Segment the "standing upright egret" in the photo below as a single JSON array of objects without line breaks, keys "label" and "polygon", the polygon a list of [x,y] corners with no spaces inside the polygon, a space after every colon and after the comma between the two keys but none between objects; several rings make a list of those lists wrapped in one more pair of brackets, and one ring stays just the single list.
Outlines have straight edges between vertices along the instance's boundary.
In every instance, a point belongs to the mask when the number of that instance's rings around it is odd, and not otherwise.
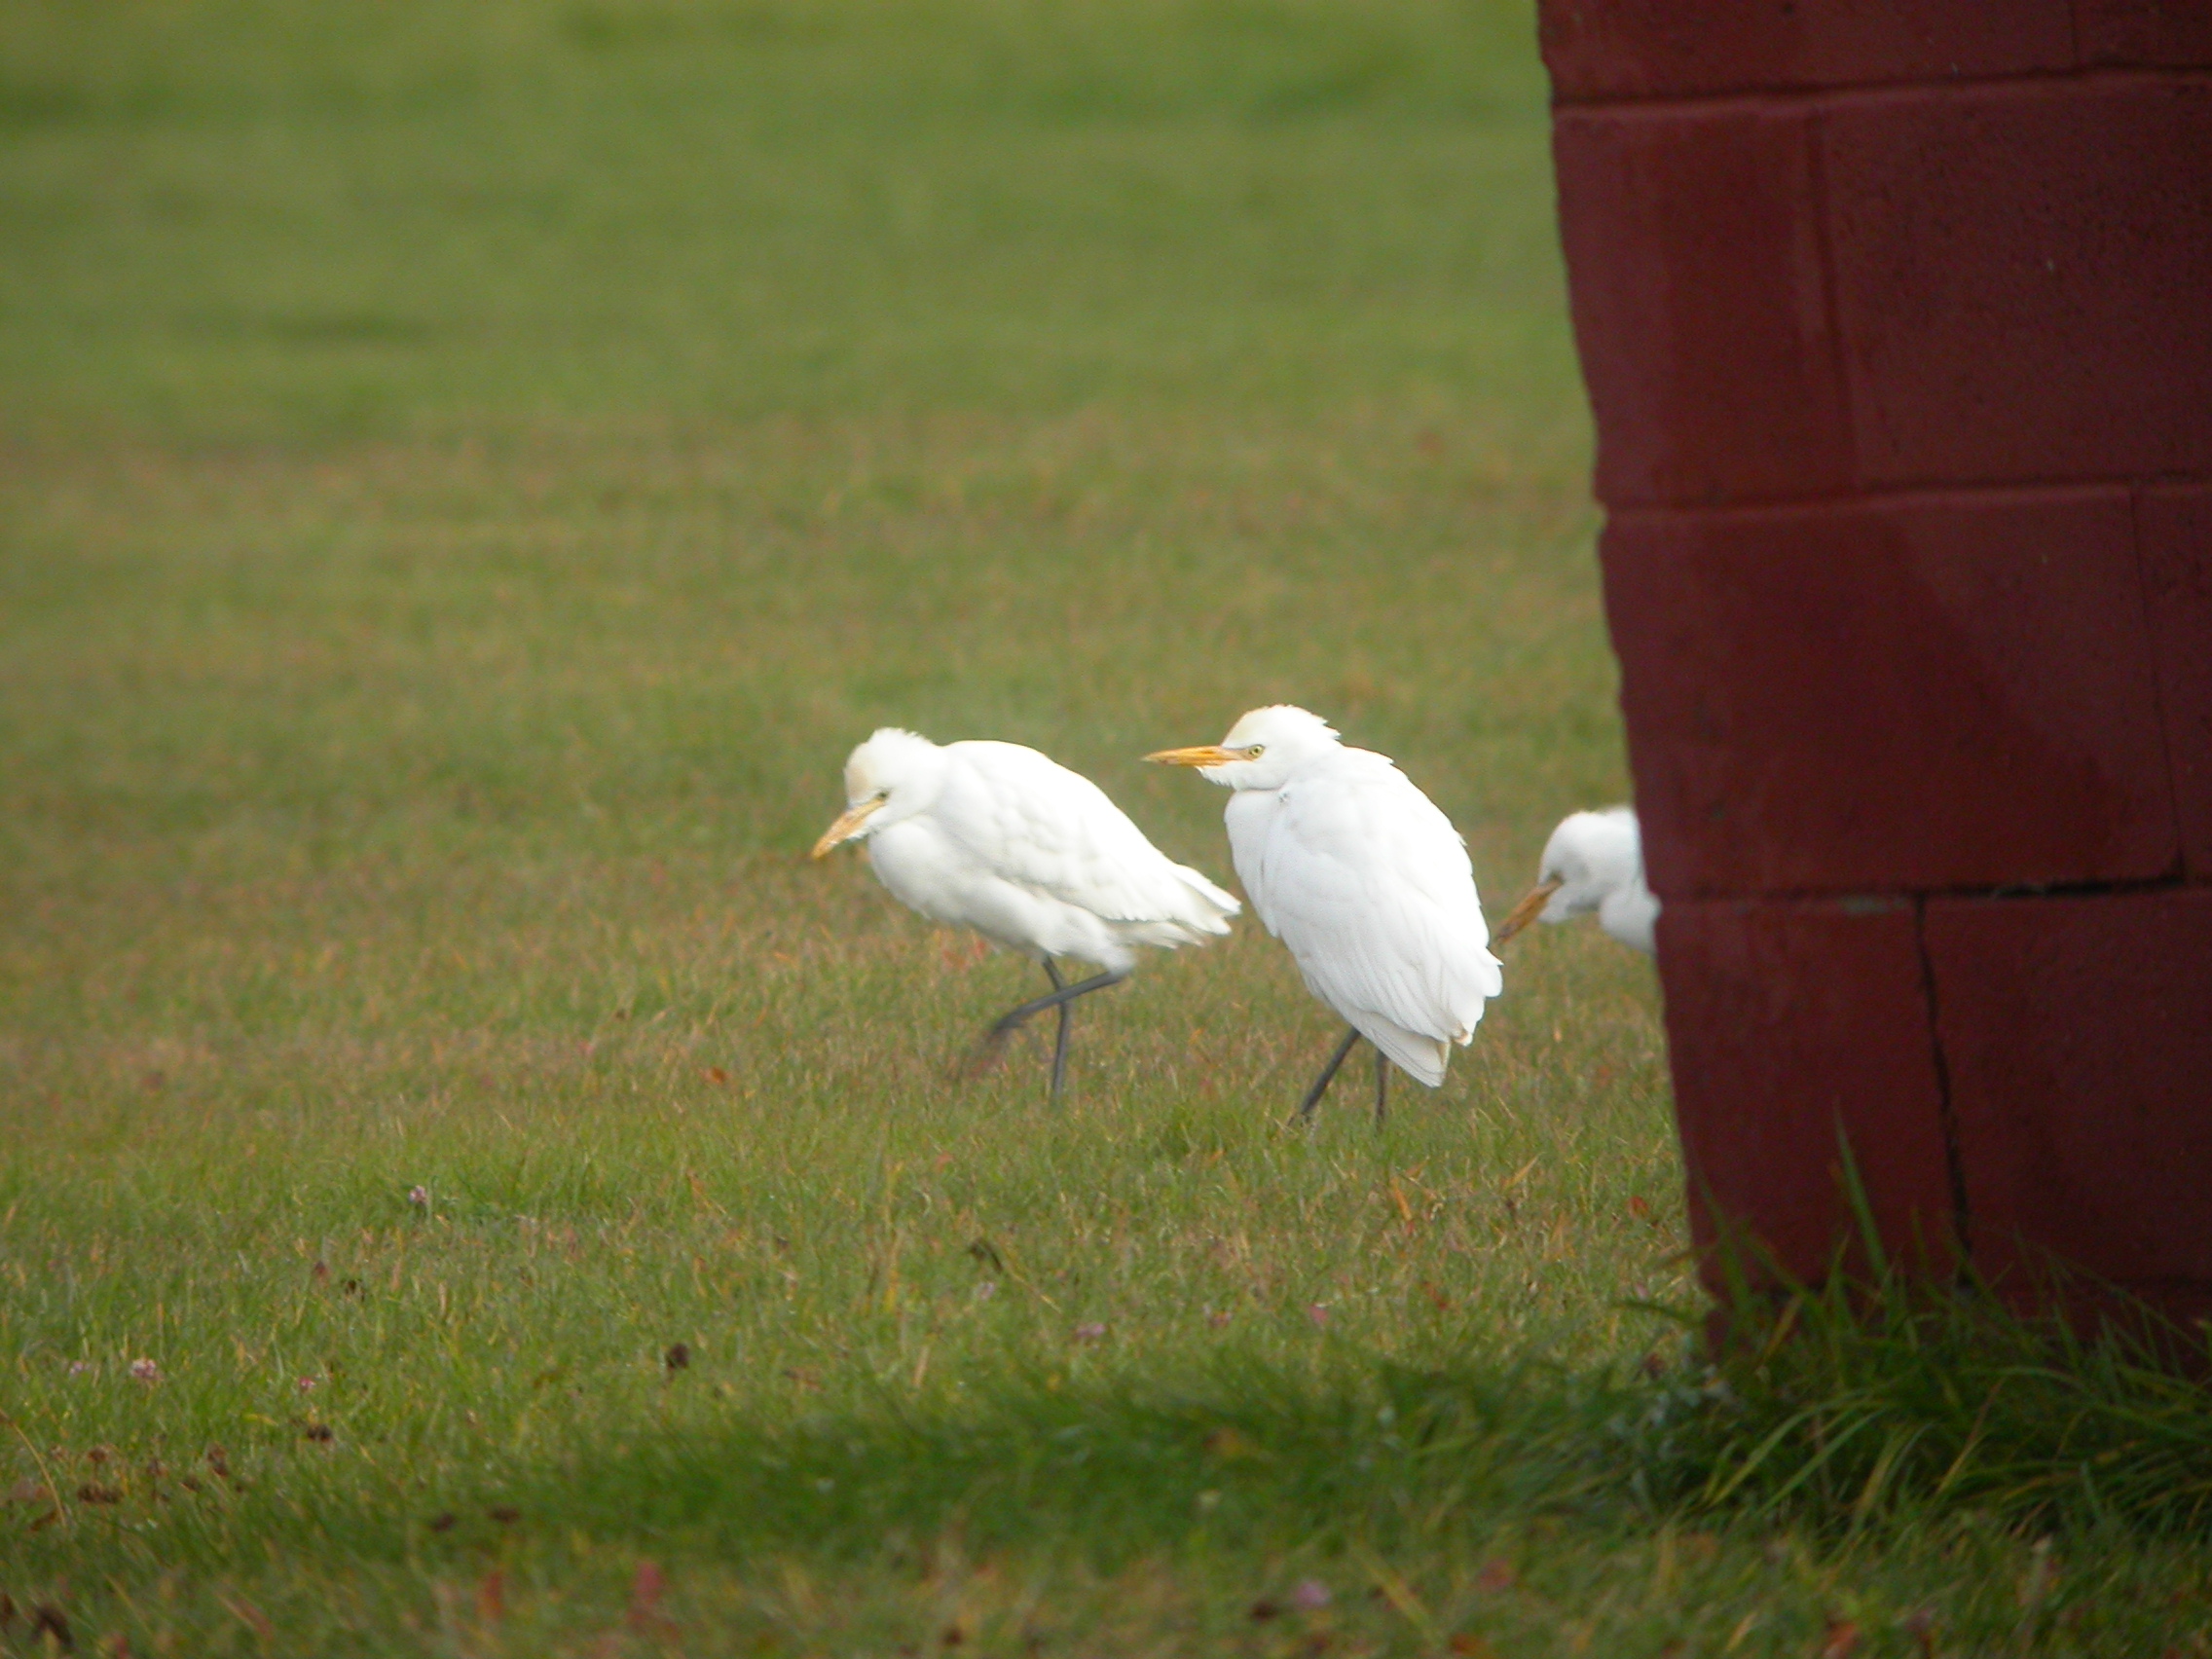
[{"label": "standing upright egret", "polygon": [[[996,741],[966,741],[940,746],[908,731],[886,726],[854,749],[844,769],[848,808],[811,849],[817,860],[844,841],[864,839],[879,881],[900,901],[932,919],[969,927],[999,944],[1041,961],[1052,990],[1011,1011],[991,1027],[985,1043],[995,1045],[1037,1013],[1058,1010],[1050,1096],[1057,1101],[1064,1080],[1071,1002],[1129,977],[1138,944],[1171,948],[1226,933],[1239,903],[1198,872],[1170,862],[1093,783],[1027,747]],[[1102,973],[1064,984],[1052,959],[1068,955],[1100,965]]]},{"label": "standing upright egret", "polygon": [[1655,953],[1655,926],[1661,905],[1646,884],[1638,817],[1631,807],[1572,813],[1553,830],[1540,861],[1538,884],[1518,903],[1499,927],[1494,939],[1500,945],[1535,919],[1555,924],[1595,910],[1602,930],[1620,942],[1648,955]]},{"label": "standing upright egret", "polygon": [[1225,812],[1235,866],[1261,921],[1288,946],[1310,991],[1352,1026],[1297,1109],[1309,1118],[1354,1043],[1364,1035],[1377,1050],[1377,1122],[1385,1112],[1390,1062],[1433,1088],[1444,1080],[1451,1044],[1469,1044],[1488,999],[1501,992],[1501,966],[1487,947],[1488,933],[1464,842],[1446,817],[1385,756],[1346,746],[1321,718],[1293,706],[1272,706],[1245,713],[1219,745],[1160,752],[1151,760],[1192,767],[1234,792]]}]

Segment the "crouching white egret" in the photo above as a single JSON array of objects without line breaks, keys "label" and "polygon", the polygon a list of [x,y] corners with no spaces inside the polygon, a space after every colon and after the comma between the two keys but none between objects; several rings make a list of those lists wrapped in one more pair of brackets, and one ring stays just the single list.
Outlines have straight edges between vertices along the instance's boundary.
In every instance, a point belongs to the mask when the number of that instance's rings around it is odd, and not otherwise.
[{"label": "crouching white egret", "polygon": [[1571,813],[1549,837],[1540,862],[1538,882],[1503,920],[1494,939],[1500,945],[1535,919],[1554,924],[1595,910],[1602,930],[1620,942],[1648,955],[1655,953],[1655,926],[1661,905],[1646,884],[1638,817],[1631,807]]},{"label": "crouching white egret", "polygon": [[[1059,1011],[1050,1091],[1055,1101],[1062,1091],[1073,1000],[1122,981],[1133,969],[1137,944],[1172,948],[1227,932],[1239,903],[1198,872],[1167,860],[1094,784],[1028,747],[994,741],[964,741],[942,746],[903,729],[881,728],[853,751],[844,769],[848,808],[811,849],[817,860],[844,841],[864,839],[878,879],[898,900],[932,919],[971,928],[997,943],[1042,962],[1051,992],[1014,1008],[991,1027],[985,1043],[992,1046],[1047,1008]],[[1095,963],[1104,971],[1072,984],[1063,982],[1053,959],[1062,955]]]},{"label": "crouching white egret", "polygon": [[1354,1043],[1364,1035],[1377,1051],[1377,1122],[1385,1114],[1391,1062],[1431,1088],[1442,1084],[1452,1044],[1469,1044],[1488,999],[1501,992],[1501,965],[1487,947],[1488,933],[1464,843],[1445,815],[1384,756],[1347,746],[1321,718],[1293,706],[1272,706],[1242,715],[1220,744],[1156,753],[1150,760],[1192,767],[1234,792],[1225,814],[1235,866],[1261,921],[1288,946],[1310,991],[1352,1026],[1297,1109],[1309,1118]]}]

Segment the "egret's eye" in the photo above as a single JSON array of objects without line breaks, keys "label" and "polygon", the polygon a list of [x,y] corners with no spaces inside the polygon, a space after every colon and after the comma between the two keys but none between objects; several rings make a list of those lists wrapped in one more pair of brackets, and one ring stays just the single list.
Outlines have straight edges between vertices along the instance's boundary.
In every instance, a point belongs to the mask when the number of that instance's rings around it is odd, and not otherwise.
[{"label": "egret's eye", "polygon": [[1254,744],[1246,747],[1243,751],[1244,757],[1249,760],[1259,758],[1265,753],[1265,745]]}]

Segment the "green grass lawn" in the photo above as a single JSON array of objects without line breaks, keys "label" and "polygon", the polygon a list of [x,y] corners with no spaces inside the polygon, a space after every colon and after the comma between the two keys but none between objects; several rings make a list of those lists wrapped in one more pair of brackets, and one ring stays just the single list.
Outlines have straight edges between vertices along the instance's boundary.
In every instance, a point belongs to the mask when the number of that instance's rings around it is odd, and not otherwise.
[{"label": "green grass lawn", "polygon": [[1046,1108],[1042,1041],[966,1083],[953,1062],[1036,972],[897,909],[853,857],[808,866],[849,747],[879,722],[1032,742],[1095,778],[1168,850],[1226,879],[1220,793],[1138,756],[1217,736],[1248,705],[1295,699],[1401,760],[1465,830],[1493,915],[1517,894],[1559,814],[1628,794],[1591,550],[1587,423],[1565,315],[1531,16],[1493,0],[18,0],[0,13],[0,1651],[173,1653],[535,1654],[2206,1653],[2212,1553],[2120,1530],[2059,1535],[1939,1506],[1873,1529],[1682,1502],[1664,1419],[1697,1385],[1677,1333],[1635,1303],[1693,1306],[1651,970],[1590,933],[1541,929],[1512,946],[1505,993],[1435,1095],[1406,1086],[1380,1135],[1346,1086],[1310,1135],[1280,1124],[1336,1031],[1254,925],[1081,1006],[1068,1105]]}]

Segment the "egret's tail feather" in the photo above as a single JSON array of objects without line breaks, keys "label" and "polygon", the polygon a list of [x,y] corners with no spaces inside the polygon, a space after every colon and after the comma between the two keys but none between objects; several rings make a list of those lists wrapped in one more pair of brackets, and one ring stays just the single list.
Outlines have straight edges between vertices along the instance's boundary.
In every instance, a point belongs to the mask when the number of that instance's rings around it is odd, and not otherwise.
[{"label": "egret's tail feather", "polygon": [[1436,1088],[1445,1080],[1450,1046],[1443,1040],[1413,1032],[1380,1016],[1362,1014],[1353,1020],[1359,1031],[1399,1068],[1427,1087]]},{"label": "egret's tail feather", "polygon": [[1175,875],[1214,912],[1207,915],[1201,910],[1184,918],[1208,933],[1225,936],[1230,930],[1228,919],[1239,913],[1241,908],[1240,903],[1194,868],[1174,865]]}]

